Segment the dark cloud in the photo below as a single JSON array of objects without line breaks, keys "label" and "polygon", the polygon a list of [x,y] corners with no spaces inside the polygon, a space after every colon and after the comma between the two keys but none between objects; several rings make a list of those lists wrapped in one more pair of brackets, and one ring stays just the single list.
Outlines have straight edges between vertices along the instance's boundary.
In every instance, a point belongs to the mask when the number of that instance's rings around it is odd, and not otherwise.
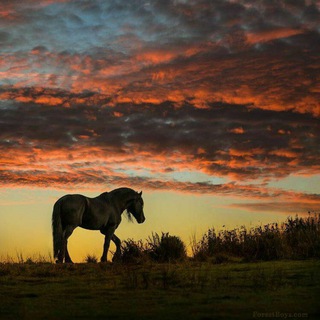
[{"label": "dark cloud", "polygon": [[[165,1],[161,0],[153,1],[122,1],[109,2],[97,1],[34,1],[29,1],[23,4],[19,1],[15,1],[3,3],[6,21],[12,24],[24,25],[31,33],[25,37],[25,41],[40,42],[41,35],[45,36],[42,41],[51,40],[56,47],[66,46],[75,40],[73,48],[79,51],[88,51],[93,47],[107,46],[117,48],[121,51],[126,48],[117,43],[117,39],[128,33],[134,34],[144,43],[166,44],[197,43],[205,41],[219,42],[236,30],[241,30],[245,34],[249,32],[258,33],[264,31],[275,31],[280,28],[292,28],[312,30],[316,31],[320,13],[316,2],[297,1],[293,2],[287,1],[216,1],[203,0],[199,1]],[[80,44],[75,42],[81,39],[83,41],[82,50]],[[91,32],[91,37],[87,38]]]},{"label": "dark cloud", "polygon": [[[109,98],[105,96],[96,97],[93,93],[69,94],[63,91],[37,90],[25,89],[24,95],[35,100],[26,103],[10,102],[15,106],[2,109],[1,132],[2,149],[8,149],[9,145],[20,141],[20,147],[30,152],[37,147],[50,150],[60,148],[97,147],[119,153],[147,154],[146,158],[156,154],[167,154],[169,158],[173,150],[186,155],[193,161],[196,168],[213,175],[231,175],[249,179],[284,176],[306,170],[318,170],[319,148],[319,120],[307,114],[300,114],[290,111],[275,111],[255,109],[250,106],[213,103],[206,109],[198,109],[188,102],[180,108],[169,102],[158,105],[144,104],[137,105],[127,104],[119,104],[114,107],[108,106]],[[12,97],[21,96],[21,91],[12,89]],[[60,105],[51,106],[50,101],[60,101]],[[107,105],[101,109],[100,104]],[[34,101],[44,102],[35,104]],[[67,101],[68,107],[64,105]]]}]

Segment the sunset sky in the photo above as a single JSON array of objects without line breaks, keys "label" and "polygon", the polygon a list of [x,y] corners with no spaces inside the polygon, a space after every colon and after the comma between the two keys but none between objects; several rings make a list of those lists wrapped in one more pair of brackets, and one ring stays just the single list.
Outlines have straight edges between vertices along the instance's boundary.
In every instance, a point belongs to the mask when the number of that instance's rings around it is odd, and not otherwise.
[{"label": "sunset sky", "polygon": [[[59,197],[67,193],[82,193],[91,197],[124,185],[144,193],[146,222],[142,225],[132,224],[124,219],[116,233],[121,238],[145,239],[153,232],[169,232],[182,238],[187,244],[193,235],[200,237],[210,226],[231,228],[243,225],[250,227],[269,222],[282,221],[288,216],[320,211],[320,0],[261,1],[243,0],[119,0],[113,1],[83,0],[1,0],[0,12],[0,257],[49,253],[52,249],[51,230],[52,206]],[[70,253],[75,261],[82,261],[87,253],[101,255],[103,237],[100,233],[77,229],[70,240]]]}]

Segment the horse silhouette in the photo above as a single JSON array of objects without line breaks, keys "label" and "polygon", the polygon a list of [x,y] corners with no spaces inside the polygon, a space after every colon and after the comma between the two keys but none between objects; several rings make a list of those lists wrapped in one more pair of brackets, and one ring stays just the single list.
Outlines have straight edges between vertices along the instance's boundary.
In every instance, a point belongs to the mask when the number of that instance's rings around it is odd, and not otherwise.
[{"label": "horse silhouette", "polygon": [[53,241],[54,257],[57,263],[72,263],[72,261],[67,248],[68,240],[75,228],[80,227],[91,230],[99,230],[105,237],[101,262],[107,262],[107,254],[111,240],[116,244],[116,251],[113,258],[114,261],[121,256],[121,241],[114,233],[121,221],[121,216],[125,209],[129,219],[132,220],[132,214],[138,223],[142,223],[146,220],[143,211],[144,203],[142,197],[142,191],[139,193],[129,188],[119,188],[109,192],[105,192],[94,198],[90,198],[79,194],[66,195],[57,200],[54,205],[52,217],[52,225]]}]

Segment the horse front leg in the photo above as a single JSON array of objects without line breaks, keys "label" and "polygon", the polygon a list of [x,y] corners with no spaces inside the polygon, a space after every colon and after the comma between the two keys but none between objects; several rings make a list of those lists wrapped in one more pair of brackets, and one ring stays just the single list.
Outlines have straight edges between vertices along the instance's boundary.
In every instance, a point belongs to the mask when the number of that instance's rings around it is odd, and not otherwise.
[{"label": "horse front leg", "polygon": [[116,251],[112,259],[113,262],[120,261],[121,257],[121,241],[114,233],[111,239],[115,244],[116,246]]},{"label": "horse front leg", "polygon": [[72,261],[68,251],[68,249],[66,245],[65,256],[65,261],[66,263],[70,263],[73,264],[73,261]]},{"label": "horse front leg", "polygon": [[107,262],[107,254],[109,249],[110,243],[110,241],[114,233],[115,229],[116,228],[110,227],[109,228],[102,230],[101,229],[101,233],[105,235],[104,245],[103,248],[103,252],[101,258],[101,262]]}]

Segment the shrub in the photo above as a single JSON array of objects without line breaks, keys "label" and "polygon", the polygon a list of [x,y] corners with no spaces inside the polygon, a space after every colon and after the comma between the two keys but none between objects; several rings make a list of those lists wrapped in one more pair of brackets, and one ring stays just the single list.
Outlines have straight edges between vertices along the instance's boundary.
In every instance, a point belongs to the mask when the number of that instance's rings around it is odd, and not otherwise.
[{"label": "shrub", "polygon": [[148,238],[148,247],[147,251],[150,257],[154,260],[158,262],[172,262],[181,261],[186,258],[186,250],[185,245],[182,240],[178,237],[169,235],[169,233],[162,233],[161,237],[156,233],[152,233],[152,236]]},{"label": "shrub", "polygon": [[120,261],[124,262],[125,263],[139,263],[143,262],[146,258],[145,247],[142,241],[143,240],[135,241],[131,239],[129,239],[124,241],[123,242],[121,246],[121,254]]}]

